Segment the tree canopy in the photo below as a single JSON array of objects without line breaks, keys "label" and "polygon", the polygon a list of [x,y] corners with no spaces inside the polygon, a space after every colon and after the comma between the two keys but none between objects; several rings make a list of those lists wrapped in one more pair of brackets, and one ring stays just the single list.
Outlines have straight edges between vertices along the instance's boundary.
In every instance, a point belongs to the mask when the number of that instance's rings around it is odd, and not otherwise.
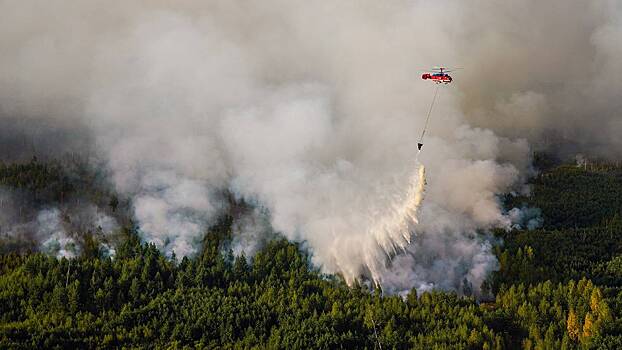
[{"label": "tree canopy", "polygon": [[[387,295],[365,283],[347,286],[339,275],[325,275],[312,265],[303,245],[278,238],[268,243],[252,257],[234,256],[230,248],[232,216],[223,216],[205,235],[201,252],[194,258],[165,257],[153,244],[142,243],[128,218],[117,235],[116,255],[110,256],[98,249],[98,237],[91,238],[91,247],[74,259],[58,258],[30,249],[17,250],[9,237],[0,238],[0,348],[246,348],[403,349],[614,349],[622,347],[622,326],[618,316],[622,310],[622,202],[622,178],[620,169],[614,166],[593,168],[561,166],[544,171],[532,180],[532,196],[505,198],[508,206],[540,207],[545,226],[534,230],[495,231],[500,243],[494,248],[501,267],[489,277],[484,286],[492,297],[488,300],[478,300],[448,291],[412,292],[404,296]],[[98,174],[87,169],[81,177],[70,177],[67,162],[40,164],[35,160],[27,164],[0,164],[0,184],[18,189],[31,199],[44,203],[87,196],[123,219],[125,200],[106,187]]]}]

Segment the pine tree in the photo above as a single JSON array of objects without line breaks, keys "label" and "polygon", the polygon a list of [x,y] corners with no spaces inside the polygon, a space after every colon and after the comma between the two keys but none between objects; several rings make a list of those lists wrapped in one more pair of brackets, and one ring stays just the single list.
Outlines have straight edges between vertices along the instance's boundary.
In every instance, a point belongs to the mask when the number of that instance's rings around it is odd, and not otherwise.
[{"label": "pine tree", "polygon": [[67,289],[68,297],[69,311],[74,314],[80,309],[80,284],[78,280],[76,280],[70,284]]},{"label": "pine tree", "polygon": [[586,315],[583,327],[582,338],[587,338],[591,337],[594,333],[594,321],[591,313],[589,311]]},{"label": "pine tree", "polygon": [[592,291],[590,299],[590,307],[592,312],[594,313],[598,313],[598,307],[602,299],[602,294],[599,288],[594,288]]},{"label": "pine tree", "polygon": [[574,310],[570,309],[567,320],[567,330],[568,334],[571,339],[577,341],[580,333],[580,325],[578,321],[577,316]]}]

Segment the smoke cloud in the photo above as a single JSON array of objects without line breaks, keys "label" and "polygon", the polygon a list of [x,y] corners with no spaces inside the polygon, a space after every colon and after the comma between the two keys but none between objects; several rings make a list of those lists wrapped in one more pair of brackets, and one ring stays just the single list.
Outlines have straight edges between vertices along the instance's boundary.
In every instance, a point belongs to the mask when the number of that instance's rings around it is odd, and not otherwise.
[{"label": "smoke cloud", "polygon": [[[262,220],[290,239],[307,242],[315,262],[327,272],[341,272],[348,281],[361,276],[372,278],[388,291],[437,288],[477,293],[485,276],[496,267],[490,240],[482,232],[495,227],[510,227],[518,212],[508,213],[500,205],[498,194],[522,190],[530,171],[530,149],[551,147],[566,153],[579,148],[585,153],[620,156],[620,68],[621,8],[617,1],[586,3],[519,1],[499,2],[417,1],[260,1],[142,1],[127,3],[28,0],[0,2],[0,122],[8,124],[17,117],[43,121],[61,130],[82,128],[96,151],[108,161],[117,190],[133,198],[133,209],[144,239],[155,243],[168,254],[193,256],[208,225],[227,208],[220,191],[225,189],[258,206],[261,219],[246,219],[237,226],[237,251],[254,252],[253,240],[266,230]],[[466,67],[454,76],[455,84],[442,87],[419,160],[427,169],[426,199],[411,212],[409,190],[423,191],[419,167],[415,162],[416,146],[434,88],[420,79],[419,69],[441,64]],[[396,229],[376,231],[387,219],[398,224]],[[54,144],[60,150],[71,142]]]},{"label": "smoke cloud", "polygon": [[114,256],[114,250],[106,242],[119,228],[117,221],[95,205],[85,200],[62,204],[48,205],[36,205],[32,203],[32,199],[17,190],[0,187],[0,238],[8,242],[7,247],[0,246],[0,251],[5,249],[24,250],[39,250],[58,257],[74,258],[82,252],[83,234],[99,235],[102,253]]}]

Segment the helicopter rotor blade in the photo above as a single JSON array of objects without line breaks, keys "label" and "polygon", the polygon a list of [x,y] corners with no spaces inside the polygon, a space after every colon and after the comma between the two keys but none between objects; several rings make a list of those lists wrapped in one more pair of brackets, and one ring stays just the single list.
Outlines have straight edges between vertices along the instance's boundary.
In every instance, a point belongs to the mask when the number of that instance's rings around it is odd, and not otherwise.
[{"label": "helicopter rotor blade", "polygon": [[462,67],[435,67],[430,70],[439,71],[441,70],[446,71],[452,70],[465,69]]}]

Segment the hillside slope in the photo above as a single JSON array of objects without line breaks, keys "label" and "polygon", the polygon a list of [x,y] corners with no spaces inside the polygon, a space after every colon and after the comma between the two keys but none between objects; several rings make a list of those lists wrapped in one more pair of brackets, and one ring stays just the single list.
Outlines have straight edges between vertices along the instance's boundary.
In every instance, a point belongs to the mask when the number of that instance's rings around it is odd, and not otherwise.
[{"label": "hillside slope", "polygon": [[[485,302],[440,291],[418,294],[413,290],[407,297],[385,296],[363,284],[350,288],[337,276],[325,276],[310,264],[310,258],[301,245],[276,238],[251,258],[233,256],[230,245],[232,217],[223,217],[205,236],[202,253],[194,259],[168,259],[152,245],[141,244],[128,213],[127,203],[108,189],[97,173],[87,172],[76,178],[69,175],[80,168],[65,162],[42,164],[36,163],[0,165],[0,185],[20,193],[21,200],[43,207],[87,200],[122,223],[113,236],[81,231],[81,244],[86,247],[76,259],[57,258],[32,251],[37,247],[19,241],[5,232],[0,237],[0,348],[86,348],[109,347],[214,348],[392,348],[407,349],[610,348],[622,348],[622,324],[618,321],[622,308],[622,169],[608,164],[590,167],[561,166],[548,169],[533,179],[531,197],[507,197],[507,205],[541,208],[544,226],[537,230],[495,231],[501,242],[495,249],[501,268],[485,282],[492,299]],[[101,250],[101,243],[116,244],[114,257]],[[67,220],[73,222],[70,209],[66,210]]]}]

